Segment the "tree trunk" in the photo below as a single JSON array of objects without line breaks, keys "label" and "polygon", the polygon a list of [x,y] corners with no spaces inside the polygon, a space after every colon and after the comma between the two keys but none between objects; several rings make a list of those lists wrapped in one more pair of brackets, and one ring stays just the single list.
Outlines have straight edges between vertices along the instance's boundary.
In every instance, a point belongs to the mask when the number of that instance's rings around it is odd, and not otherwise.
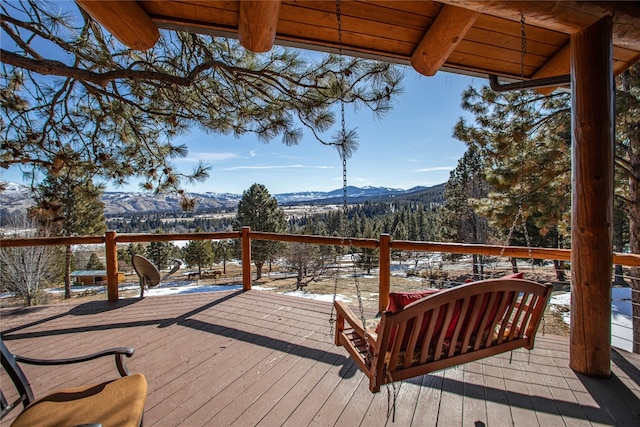
[{"label": "tree trunk", "polygon": [[70,277],[72,250],[71,245],[66,245],[65,250],[65,268],[64,273],[65,299],[71,298],[71,281]]},{"label": "tree trunk", "polygon": [[[634,254],[640,254],[640,182],[630,177],[630,197],[632,201],[629,211],[630,243],[630,252]],[[640,267],[633,267],[630,270],[631,281],[632,324],[633,332],[633,345],[632,349],[634,353],[640,354]],[[638,157],[636,165],[640,165],[640,153],[638,153]]]},{"label": "tree trunk", "polygon": [[[640,175],[640,136],[637,133],[630,138],[629,145],[629,163],[634,171],[635,177],[633,175],[629,177],[629,193],[628,212],[630,233],[629,240],[630,252],[633,254],[640,254],[640,179],[636,178]],[[640,267],[634,267],[630,269],[632,296],[631,294],[632,310],[633,345],[632,349],[634,353],[640,353]]]},{"label": "tree trunk", "polygon": [[302,289],[303,286],[302,285],[303,274],[302,267],[298,267],[297,272],[297,277],[296,290]]},{"label": "tree trunk", "polygon": [[478,256],[477,254],[473,254],[472,257],[472,269],[474,280],[479,280],[479,275],[478,260]]},{"label": "tree trunk", "polygon": [[566,279],[565,270],[564,272],[565,265],[565,261],[553,260],[554,267],[556,274],[557,279],[560,281],[565,281]]},{"label": "tree trunk", "polygon": [[[613,234],[614,252],[624,252],[625,248],[623,219],[627,217],[626,213],[619,209],[614,209],[614,221]],[[622,265],[614,265],[614,276],[613,283],[622,286],[627,286],[623,276],[623,269]]]},{"label": "tree trunk", "polygon": [[510,260],[512,267],[512,273],[518,273],[517,259],[515,257],[511,257]]},{"label": "tree trunk", "polygon": [[264,265],[264,261],[255,261],[254,263],[256,267],[256,280],[260,279],[262,276],[262,269]]}]

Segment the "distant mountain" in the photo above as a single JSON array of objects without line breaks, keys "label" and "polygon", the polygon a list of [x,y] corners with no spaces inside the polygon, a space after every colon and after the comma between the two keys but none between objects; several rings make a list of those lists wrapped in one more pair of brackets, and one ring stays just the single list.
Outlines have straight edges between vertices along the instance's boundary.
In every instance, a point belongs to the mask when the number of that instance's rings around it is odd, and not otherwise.
[{"label": "distant mountain", "polygon": [[[130,192],[106,192],[102,197],[107,215],[114,215],[130,213],[168,212],[180,210],[180,197],[173,195],[154,196],[150,193]],[[361,203],[365,201],[378,201],[411,200],[440,203],[444,184],[431,187],[416,187],[406,190],[382,187],[347,187],[347,198],[349,203]],[[343,193],[342,188],[327,192],[301,192],[278,194],[274,195],[280,205],[311,204],[331,204],[342,203]],[[0,193],[0,215],[20,210],[25,210],[33,204],[28,187],[9,182],[4,191]],[[235,208],[242,196],[238,194],[205,192],[207,193],[191,193],[189,195],[198,199],[198,211],[218,210],[228,208]]]}]

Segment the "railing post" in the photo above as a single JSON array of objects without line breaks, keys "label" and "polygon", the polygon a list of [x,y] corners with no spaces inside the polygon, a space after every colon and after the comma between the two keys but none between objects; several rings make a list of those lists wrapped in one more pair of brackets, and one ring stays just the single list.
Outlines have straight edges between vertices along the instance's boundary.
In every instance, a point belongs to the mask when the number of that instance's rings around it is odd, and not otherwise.
[{"label": "railing post", "polygon": [[117,246],[116,243],[116,231],[107,231],[105,234],[106,241],[105,242],[106,262],[107,276],[107,287],[108,301],[113,302],[117,301],[119,297],[118,280]]},{"label": "railing post", "polygon": [[385,310],[388,304],[390,288],[390,245],[391,239],[389,234],[381,234],[379,242],[380,243],[379,250],[379,313]]},{"label": "railing post", "polygon": [[242,260],[242,273],[243,291],[251,290],[251,241],[249,236],[250,232],[250,226],[243,226],[241,229],[241,238]]}]

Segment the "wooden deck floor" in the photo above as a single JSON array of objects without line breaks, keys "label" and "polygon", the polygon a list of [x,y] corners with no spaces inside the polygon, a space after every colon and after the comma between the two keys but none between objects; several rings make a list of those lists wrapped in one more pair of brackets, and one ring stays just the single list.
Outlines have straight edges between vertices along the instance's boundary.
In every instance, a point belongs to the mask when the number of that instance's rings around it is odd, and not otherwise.
[{"label": "wooden deck floor", "polygon": [[[531,353],[521,350],[487,359],[397,384],[397,407],[394,424],[388,417],[388,393],[384,389],[375,396],[368,391],[368,385],[342,348],[335,347],[329,334],[330,304],[262,291],[209,293],[128,300],[111,303],[100,301],[74,305],[64,304],[29,308],[0,310],[2,338],[13,352],[36,357],[66,357],[114,346],[132,346],[137,351],[128,364],[132,371],[144,373],[150,385],[145,415],[145,426],[269,426],[394,425],[398,426],[515,425],[519,426],[602,425],[640,425],[640,357],[620,350],[612,351],[612,379],[598,380],[578,375],[568,368],[568,339],[538,334],[536,349]],[[55,368],[24,366],[37,396],[62,384],[77,385],[117,376],[112,360]]]}]

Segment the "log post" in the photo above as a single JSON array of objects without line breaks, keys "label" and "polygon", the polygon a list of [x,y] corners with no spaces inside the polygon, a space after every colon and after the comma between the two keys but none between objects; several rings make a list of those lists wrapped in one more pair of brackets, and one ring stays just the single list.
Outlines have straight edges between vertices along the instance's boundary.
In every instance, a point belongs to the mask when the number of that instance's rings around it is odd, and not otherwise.
[{"label": "log post", "polygon": [[244,225],[241,229],[241,242],[242,264],[242,273],[243,291],[251,290],[252,281],[251,280],[251,240],[249,236],[250,232],[250,227]]},{"label": "log post", "polygon": [[612,52],[612,18],[607,16],[581,31],[571,36],[572,138],[573,183],[572,198],[571,304],[570,367],[577,372],[594,377],[610,377],[611,325],[611,288],[613,245],[612,229],[613,209],[614,125],[614,106]]},{"label": "log post", "polygon": [[119,297],[118,280],[117,244],[116,243],[116,231],[109,230],[105,234],[105,246],[106,258],[107,280],[107,289],[108,301],[113,302],[117,301]]},{"label": "log post", "polygon": [[380,234],[379,259],[379,313],[385,310],[388,304],[390,288],[390,245],[391,239],[389,234]]},{"label": "log post", "polygon": [[281,0],[241,0],[239,8],[238,39],[241,45],[247,49],[258,53],[263,52],[267,52],[272,49],[276,36]]}]

